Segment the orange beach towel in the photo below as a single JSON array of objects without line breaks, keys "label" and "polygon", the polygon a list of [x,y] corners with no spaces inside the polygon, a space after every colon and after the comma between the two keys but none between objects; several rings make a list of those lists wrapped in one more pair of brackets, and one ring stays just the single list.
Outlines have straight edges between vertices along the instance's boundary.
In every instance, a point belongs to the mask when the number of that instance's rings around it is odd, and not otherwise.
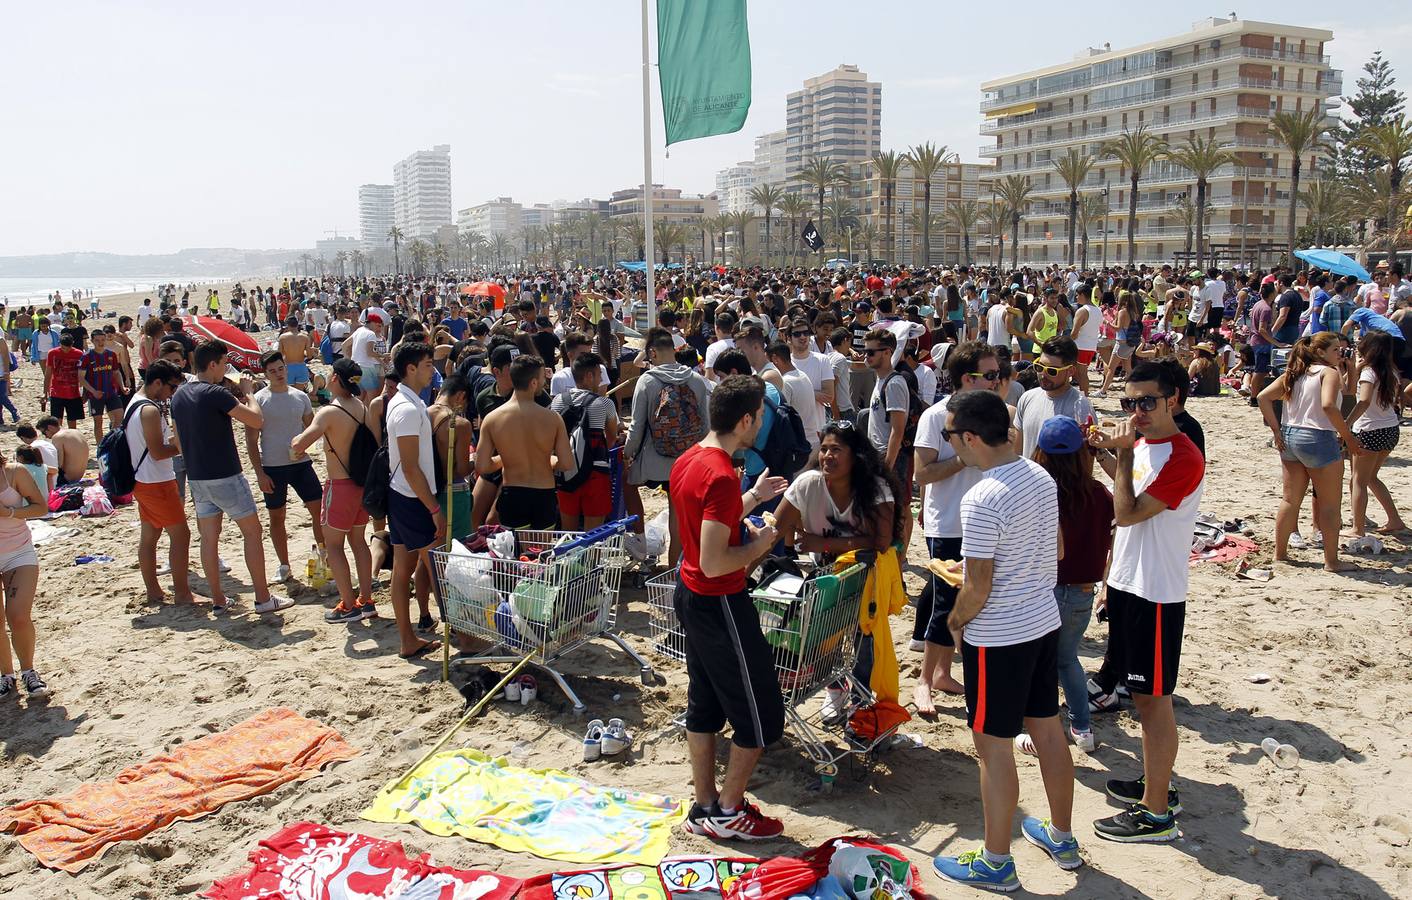
[{"label": "orange beach towel", "polygon": [[118,841],[135,840],[178,821],[201,818],[228,803],[267,793],[283,784],[312,777],[327,763],[353,758],[358,752],[331,728],[301,716],[287,708],[271,708],[227,730],[195,740],[122,771],[111,781],[81,785],[68,795],[51,799],[26,801],[0,811],[0,833],[16,833],[21,844],[45,866],[71,872],[80,871]]}]

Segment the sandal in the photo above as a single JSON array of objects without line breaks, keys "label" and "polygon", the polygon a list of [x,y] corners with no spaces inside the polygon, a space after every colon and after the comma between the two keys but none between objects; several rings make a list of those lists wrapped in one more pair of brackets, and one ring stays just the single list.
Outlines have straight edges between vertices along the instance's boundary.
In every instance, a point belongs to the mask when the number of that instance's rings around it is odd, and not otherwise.
[{"label": "sandal", "polygon": [[427,641],[421,645],[418,649],[408,653],[399,653],[399,658],[406,660],[412,660],[422,658],[441,648],[440,641]]}]

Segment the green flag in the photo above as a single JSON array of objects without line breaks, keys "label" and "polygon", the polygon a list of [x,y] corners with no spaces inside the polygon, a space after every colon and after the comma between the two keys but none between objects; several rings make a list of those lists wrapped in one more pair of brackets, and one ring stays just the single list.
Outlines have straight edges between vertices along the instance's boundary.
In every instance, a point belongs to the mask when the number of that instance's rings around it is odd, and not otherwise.
[{"label": "green flag", "polygon": [[667,145],[686,140],[739,131],[743,125],[751,103],[751,67],[746,0],[657,0],[659,72]]}]

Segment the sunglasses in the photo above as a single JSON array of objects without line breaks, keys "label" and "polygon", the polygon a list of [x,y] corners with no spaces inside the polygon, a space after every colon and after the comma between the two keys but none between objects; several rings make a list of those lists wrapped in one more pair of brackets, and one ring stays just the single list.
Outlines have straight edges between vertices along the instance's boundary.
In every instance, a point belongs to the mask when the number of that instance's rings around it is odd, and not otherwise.
[{"label": "sunglasses", "polygon": [[795,331],[791,332],[791,337],[809,337],[813,336],[813,333],[809,331]]},{"label": "sunglasses", "polygon": [[999,380],[1000,376],[998,369],[985,373],[975,372],[967,373],[968,377],[981,379],[993,383]]},{"label": "sunglasses", "polygon": [[1032,368],[1042,375],[1047,375],[1052,377],[1060,375],[1067,371],[1071,367],[1067,366],[1057,367],[1049,366],[1035,362],[1036,363],[1032,363]]},{"label": "sunglasses", "polygon": [[887,348],[865,348],[864,353],[867,357],[877,353],[884,353],[888,352]]},{"label": "sunglasses", "polygon": [[957,437],[968,432],[964,429],[953,429],[943,428],[940,434],[943,441],[948,442]]},{"label": "sunglasses", "polygon": [[1169,398],[1172,394],[1164,394],[1159,396],[1144,396],[1133,398],[1124,397],[1119,400],[1121,409],[1125,412],[1132,413],[1138,410],[1149,413],[1155,409],[1159,401]]}]

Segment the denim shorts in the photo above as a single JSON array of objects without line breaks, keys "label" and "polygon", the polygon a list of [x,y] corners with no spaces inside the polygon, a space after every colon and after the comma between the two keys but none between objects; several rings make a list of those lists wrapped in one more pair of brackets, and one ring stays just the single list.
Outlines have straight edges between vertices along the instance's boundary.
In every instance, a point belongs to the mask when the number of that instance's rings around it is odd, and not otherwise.
[{"label": "denim shorts", "polygon": [[1281,433],[1285,448],[1281,454],[1282,461],[1297,462],[1309,469],[1317,469],[1342,460],[1342,451],[1337,433],[1330,430],[1291,426],[1282,426]]},{"label": "denim shorts", "polygon": [[233,520],[238,521],[256,513],[256,506],[249,484],[243,474],[236,474],[225,478],[205,480],[189,479],[188,483],[197,518],[207,518],[223,513]]},{"label": "denim shorts", "polygon": [[382,389],[383,381],[383,374],[380,367],[370,366],[362,366],[361,369],[362,374],[359,382],[359,386],[362,391],[371,393],[376,392]]}]

